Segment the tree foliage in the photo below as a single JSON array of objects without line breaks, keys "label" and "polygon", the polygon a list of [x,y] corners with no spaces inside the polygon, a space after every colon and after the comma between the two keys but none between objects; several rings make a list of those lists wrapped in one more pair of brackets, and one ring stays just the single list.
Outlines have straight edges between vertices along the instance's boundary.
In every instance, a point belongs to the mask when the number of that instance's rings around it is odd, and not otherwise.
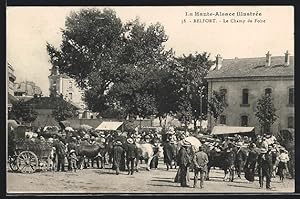
[{"label": "tree foliage", "polygon": [[221,92],[213,91],[212,97],[211,98],[208,102],[208,110],[211,115],[212,115],[215,120],[216,121],[223,112],[225,109],[227,105],[224,97],[222,93]]},{"label": "tree foliage", "polygon": [[[106,117],[116,116],[126,118],[139,116],[145,118],[153,115],[164,118],[168,115],[176,115],[182,120],[188,121],[200,119],[206,114],[207,92],[207,84],[204,78],[207,74],[210,67],[213,63],[209,60],[209,54],[205,53],[185,56],[176,58],[172,49],[166,51],[165,43],[168,39],[163,26],[157,23],[146,26],[137,19],[124,23],[118,18],[113,10],[107,9],[102,10],[94,9],[83,9],[77,12],[72,12],[66,19],[66,25],[62,32],[63,39],[60,48],[55,48],[52,44],[47,44],[47,49],[52,65],[59,68],[59,71],[73,78],[85,92],[84,99],[91,110],[99,113]],[[202,101],[202,108],[200,108],[200,97]]]},{"label": "tree foliage", "polygon": [[52,115],[54,116],[55,120],[59,122],[62,121],[67,120],[67,119],[75,117],[77,114],[75,110],[68,106],[62,105],[61,105],[56,108],[56,109],[52,111]]},{"label": "tree foliage", "polygon": [[177,78],[179,88],[178,92],[180,97],[179,101],[180,101],[178,108],[178,118],[182,121],[183,119],[185,123],[194,120],[194,126],[196,126],[196,122],[198,119],[202,120],[207,113],[207,82],[204,77],[208,74],[209,69],[214,63],[208,59],[210,55],[205,52],[201,54],[197,53],[194,54],[188,54],[190,55],[177,58],[179,64],[176,70],[179,78]]},{"label": "tree foliage", "polygon": [[264,129],[274,123],[277,119],[278,117],[276,114],[276,110],[271,95],[262,95],[260,99],[258,99],[257,103],[255,116],[256,116],[261,126],[263,127],[264,131],[267,129]]},{"label": "tree foliage", "polygon": [[30,123],[34,121],[37,117],[38,114],[33,108],[30,104],[28,104],[23,100],[19,100],[17,101],[12,103],[12,108],[8,115],[9,120],[10,119],[13,119],[18,121],[22,123]]}]

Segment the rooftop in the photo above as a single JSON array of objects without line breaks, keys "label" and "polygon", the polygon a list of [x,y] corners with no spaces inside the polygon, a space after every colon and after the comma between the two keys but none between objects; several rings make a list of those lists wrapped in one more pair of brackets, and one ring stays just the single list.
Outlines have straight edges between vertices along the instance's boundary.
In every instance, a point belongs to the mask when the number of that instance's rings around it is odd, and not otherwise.
[{"label": "rooftop", "polygon": [[266,58],[267,57],[246,58],[224,59],[222,63],[222,67],[219,69],[213,68],[209,73],[206,78],[209,79],[230,78],[249,77],[281,77],[285,76],[292,77],[294,76],[294,56],[290,56],[290,62],[288,66],[284,66],[284,56],[275,56],[271,58],[271,66],[265,66]]}]

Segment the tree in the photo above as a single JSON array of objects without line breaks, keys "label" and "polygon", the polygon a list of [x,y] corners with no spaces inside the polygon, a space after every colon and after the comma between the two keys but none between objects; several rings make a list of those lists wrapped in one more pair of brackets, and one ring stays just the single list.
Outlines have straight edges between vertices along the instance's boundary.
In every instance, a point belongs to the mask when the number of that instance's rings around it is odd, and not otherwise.
[{"label": "tree", "polygon": [[34,121],[37,117],[38,114],[29,103],[28,105],[24,100],[20,100],[12,103],[12,108],[10,112],[9,113],[8,117],[9,119],[13,119],[18,121],[22,123],[30,123]]},{"label": "tree", "polygon": [[227,105],[225,101],[225,99],[222,93],[215,91],[213,91],[213,94],[211,98],[208,102],[208,110],[211,115],[212,115],[215,120],[215,122],[216,124],[219,117],[223,112],[225,109]]},{"label": "tree", "polygon": [[277,119],[276,110],[274,106],[273,100],[271,96],[272,95],[262,95],[260,99],[258,99],[257,103],[255,116],[256,116],[262,128],[262,132],[265,133],[270,133],[270,127]]},{"label": "tree", "polygon": [[72,118],[76,116],[77,115],[76,111],[72,107],[62,104],[58,106],[57,107],[56,109],[52,111],[52,114],[56,121],[60,122],[69,119],[67,118]]},{"label": "tree", "polygon": [[169,57],[170,52],[164,50],[163,43],[167,41],[163,26],[159,23],[151,25],[147,27],[137,19],[133,21],[123,24],[114,11],[109,9],[100,10],[96,9],[83,9],[78,12],[72,12],[66,20],[66,28],[62,31],[63,40],[59,50],[50,44],[47,44],[47,49],[52,65],[57,66],[61,72],[66,74],[75,80],[81,88],[85,90],[85,95],[84,99],[90,109],[96,112],[102,112],[108,109],[112,109],[117,108],[122,109],[126,116],[130,115],[134,116],[138,115],[144,117],[151,115],[156,114],[156,96],[153,89],[156,86],[155,81],[157,77],[157,71],[163,68]]},{"label": "tree", "polygon": [[122,52],[123,46],[123,38],[124,28],[121,21],[113,10],[105,9],[102,11],[92,8],[94,9],[83,9],[78,12],[73,12],[66,18],[65,29],[62,30],[62,43],[59,49],[56,49],[52,44],[47,43],[47,50],[50,57],[50,61],[54,67],[58,67],[60,72],[65,73],[76,81],[81,88],[85,90],[85,100],[91,110],[99,112],[107,108],[107,98],[105,93],[116,80],[121,78],[123,74],[123,69],[119,63],[119,56]]},{"label": "tree", "polygon": [[209,69],[213,64],[213,61],[209,61],[209,54],[205,52],[201,54],[196,52],[195,54],[183,55],[183,57],[176,58],[179,64],[177,70],[179,78],[179,82],[180,88],[178,92],[180,93],[180,102],[178,115],[180,116],[179,119],[184,117],[185,122],[193,121],[194,125],[194,129],[196,129],[196,123],[199,119],[201,123],[201,121],[205,116],[207,112],[207,98],[207,82],[205,78],[208,73]]}]

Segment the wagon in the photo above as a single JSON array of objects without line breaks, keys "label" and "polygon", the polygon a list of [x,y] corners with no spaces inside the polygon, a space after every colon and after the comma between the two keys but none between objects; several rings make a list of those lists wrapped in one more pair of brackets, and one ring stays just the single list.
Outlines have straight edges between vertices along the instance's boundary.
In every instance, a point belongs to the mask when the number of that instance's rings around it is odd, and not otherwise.
[{"label": "wagon", "polygon": [[51,162],[51,156],[53,148],[52,143],[46,142],[47,141],[34,140],[26,139],[25,133],[27,128],[24,126],[18,126],[14,131],[9,133],[9,137],[14,137],[12,138],[8,139],[12,141],[8,144],[10,145],[9,152],[8,162],[10,167],[12,171],[16,172],[27,173],[33,173],[38,170],[47,171],[45,170],[50,170]]}]

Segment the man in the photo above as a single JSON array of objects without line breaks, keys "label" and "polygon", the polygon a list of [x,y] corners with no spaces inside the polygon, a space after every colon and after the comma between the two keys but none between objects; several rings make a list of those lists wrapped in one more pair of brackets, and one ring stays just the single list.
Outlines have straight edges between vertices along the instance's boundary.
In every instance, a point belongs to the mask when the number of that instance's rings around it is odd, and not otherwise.
[{"label": "man", "polygon": [[127,141],[128,145],[127,143],[126,150],[126,162],[128,170],[128,175],[133,175],[134,171],[134,167],[135,159],[136,158],[138,154],[137,153],[137,148],[132,138],[128,138]]},{"label": "man", "polygon": [[66,156],[66,147],[61,138],[59,142],[58,142],[56,147],[57,151],[58,160],[57,165],[57,171],[61,171],[60,170],[63,172],[65,171],[64,166],[65,166],[64,164]]},{"label": "man", "polygon": [[200,171],[200,187],[202,190],[204,183],[204,177],[207,171],[207,168],[208,158],[207,154],[203,151],[203,147],[201,145],[198,152],[196,152],[193,158],[193,162],[195,167],[194,170],[195,175],[194,176],[194,186],[192,187],[196,188],[197,183],[198,179],[198,175]]},{"label": "man", "polygon": [[242,179],[241,178],[241,173],[243,166],[243,165],[245,161],[247,156],[245,151],[242,148],[242,144],[243,143],[239,142],[237,144],[237,150],[235,162],[235,167],[237,170],[237,172],[238,178]]},{"label": "man", "polygon": [[178,174],[178,180],[180,183],[182,187],[189,187],[189,168],[191,161],[190,155],[188,153],[188,147],[191,147],[191,144],[188,142],[184,140],[180,149],[178,153],[178,155],[177,159],[179,167]]},{"label": "man", "polygon": [[113,148],[113,167],[114,167],[116,171],[116,175],[119,175],[121,162],[124,151],[124,149],[122,147],[122,142],[118,140],[115,144]]},{"label": "man", "polygon": [[258,154],[255,143],[251,143],[249,146],[250,151],[249,152],[248,156],[246,160],[245,167],[245,177],[250,183],[254,182],[255,168],[257,160]]},{"label": "man", "polygon": [[271,147],[268,147],[267,151],[265,148],[261,148],[261,153],[258,158],[258,167],[259,179],[260,189],[264,187],[263,186],[264,177],[266,177],[266,189],[270,189],[271,191],[271,187],[270,185],[271,181],[272,169],[272,156]]}]

